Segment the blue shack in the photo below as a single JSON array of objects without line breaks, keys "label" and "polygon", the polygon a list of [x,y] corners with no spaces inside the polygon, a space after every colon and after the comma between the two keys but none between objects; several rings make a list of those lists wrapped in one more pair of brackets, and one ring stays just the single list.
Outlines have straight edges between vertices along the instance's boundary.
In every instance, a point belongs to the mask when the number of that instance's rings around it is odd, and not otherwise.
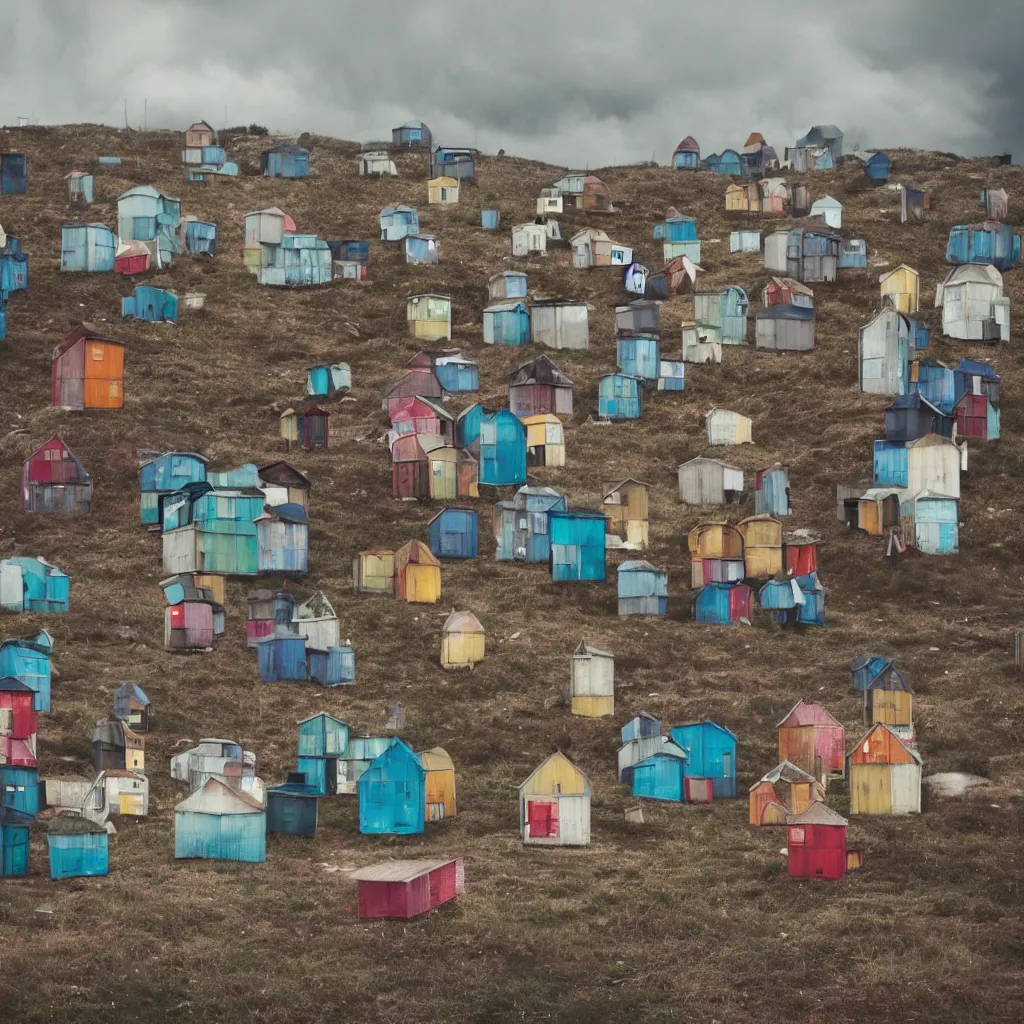
[{"label": "blue shack", "polygon": [[329,647],[325,650],[309,647],[307,637],[276,626],[274,632],[258,641],[256,646],[259,673],[261,681],[303,681],[316,682],[323,686],[334,686],[353,683],[355,679],[354,649],[347,645]]},{"label": "blue shack", "polygon": [[494,486],[520,485],[526,483],[526,430],[519,418],[509,410],[505,409],[491,413],[483,412],[479,427],[479,483]]},{"label": "blue shack", "polygon": [[619,421],[639,418],[642,411],[642,382],[639,378],[620,373],[606,375],[600,379],[598,391],[598,414],[600,419]]},{"label": "blue shack", "polygon": [[748,623],[753,621],[753,595],[750,587],[741,583],[709,582],[697,590],[693,599],[693,615],[696,621],[709,624],[731,625],[744,618]]},{"label": "blue shack", "polygon": [[0,877],[15,877],[28,875],[30,836],[30,827],[33,820],[32,816],[5,806],[0,806]]},{"label": "blue shack", "polygon": [[62,570],[38,557],[12,556],[0,562],[0,608],[12,612],[33,612],[47,614],[67,613],[69,606],[69,589],[70,579]]},{"label": "blue shack", "polygon": [[26,190],[27,178],[27,155],[19,153],[0,153],[0,193],[7,194],[24,194]]},{"label": "blue shack", "polygon": [[951,415],[957,398],[956,389],[956,379],[954,370],[935,359],[918,359],[910,364],[910,392],[919,394],[945,415]]},{"label": "blue shack", "polygon": [[513,300],[490,305],[483,310],[483,340],[485,344],[519,346],[530,344],[530,313],[525,301]]},{"label": "blue shack", "polygon": [[663,255],[666,262],[686,255],[695,263],[700,263],[701,253],[701,244],[698,238],[694,217],[679,214],[674,207],[669,207],[664,221],[655,225],[653,231],[653,239],[663,242]]},{"label": "blue shack", "polygon": [[755,472],[755,515],[767,514],[774,517],[791,515],[790,498],[790,483],[787,467],[779,462],[768,468]]},{"label": "blue shack", "polygon": [[660,353],[660,343],[657,336],[645,334],[619,336],[616,341],[617,353],[617,366],[627,376],[654,381],[659,379],[661,366]]},{"label": "blue shack", "polygon": [[437,265],[439,261],[439,245],[436,236],[431,234],[410,233],[404,237],[404,256],[406,264],[415,265]]},{"label": "blue shack", "polygon": [[887,486],[904,488],[909,486],[909,465],[907,444],[902,441],[875,440],[874,444],[872,481],[874,486]]},{"label": "blue shack", "polygon": [[305,775],[306,784],[322,796],[333,795],[339,791],[339,782],[344,781],[343,774],[339,772],[339,766],[349,745],[350,728],[348,724],[326,713],[322,712],[298,722],[298,771]]},{"label": "blue shack", "polygon": [[281,143],[260,153],[260,168],[262,176],[296,179],[308,176],[310,169],[310,154],[308,150],[293,143]]},{"label": "blue shack", "polygon": [[668,574],[666,570],[659,570],[645,560],[630,560],[620,564],[617,571],[618,611],[619,616],[634,615],[663,615],[667,614],[668,588]]},{"label": "blue shack", "polygon": [[862,269],[867,267],[867,258],[868,254],[866,241],[861,239],[843,239],[838,262],[838,269]]},{"label": "blue shack", "polygon": [[438,558],[462,559],[475,558],[478,552],[478,515],[475,510],[460,508],[445,508],[430,520],[428,526],[430,551]]},{"label": "blue shack", "polygon": [[726,150],[724,154],[712,153],[704,157],[700,162],[700,170],[733,175],[741,176],[743,171],[741,157],[733,150]]},{"label": "blue shack", "polygon": [[191,255],[215,255],[216,251],[217,231],[216,224],[212,222],[201,221],[196,219],[187,219],[186,224],[185,244],[187,252]]},{"label": "blue shack", "polygon": [[488,299],[501,300],[525,299],[528,294],[528,281],[526,272],[506,270],[492,275],[488,280]]},{"label": "blue shack", "polygon": [[434,360],[434,372],[443,389],[451,394],[475,392],[479,390],[479,369],[477,363],[459,352],[438,356]]},{"label": "blue shack", "polygon": [[488,230],[498,230],[500,226],[500,211],[493,209],[481,209],[481,224],[483,229]]},{"label": "blue shack", "polygon": [[803,602],[798,611],[798,622],[805,625],[823,625],[825,614],[825,591],[819,580],[817,573],[813,573],[796,577],[796,582],[803,596]]},{"label": "blue shack", "polygon": [[883,184],[888,181],[890,170],[890,159],[885,152],[870,152],[856,154],[863,164],[865,175],[870,182],[877,184]]},{"label": "blue shack", "polygon": [[549,563],[551,551],[550,526],[549,519],[552,512],[568,510],[566,497],[553,488],[524,486],[519,488],[512,499],[496,503],[493,522],[496,545],[496,559],[502,560]]},{"label": "blue shack", "polygon": [[181,201],[168,196],[151,186],[137,186],[121,194],[117,200],[117,235],[122,243],[137,241],[146,243],[152,255],[155,266],[161,268],[170,265],[174,255],[181,253]]},{"label": "blue shack", "polygon": [[740,286],[730,286],[716,291],[698,291],[694,293],[694,315],[698,325],[718,328],[719,340],[724,344],[744,344],[746,336],[749,300],[745,291]]},{"label": "blue shack", "polygon": [[1021,258],[1021,237],[1013,232],[1013,227],[994,221],[987,221],[976,225],[959,225],[951,228],[946,251],[946,262],[955,265],[970,263],[989,264],[1002,271],[1018,266]]},{"label": "blue shack", "polygon": [[108,875],[108,834],[104,826],[77,814],[62,813],[49,822],[47,836],[51,879],[104,876]]},{"label": "blue shack", "polygon": [[418,834],[424,832],[425,814],[426,772],[418,756],[400,739],[394,738],[385,751],[375,758],[358,780],[359,812],[360,832],[364,834]]},{"label": "blue shack", "polygon": [[326,242],[313,234],[293,232],[284,232],[279,245],[262,245],[262,265],[256,268],[256,278],[261,285],[283,287],[296,287],[328,284],[333,278],[333,267],[330,250]]},{"label": "blue shack", "polygon": [[[263,572],[284,572],[305,573],[308,567],[309,522],[306,509],[299,503],[284,503],[274,506],[268,506],[254,521],[257,531],[258,557],[258,571]],[[261,493],[261,502],[265,500]]]},{"label": "blue shack", "polygon": [[114,232],[105,225],[97,223],[69,223],[62,225],[60,270],[66,272],[113,272],[117,243],[117,238]]},{"label": "blue shack", "polygon": [[803,593],[796,580],[791,578],[786,580],[777,579],[769,580],[758,593],[758,603],[761,608],[769,612],[772,618],[781,625],[793,624],[798,621],[804,598]]},{"label": "blue shack", "polygon": [[855,692],[863,692],[876,687],[881,689],[904,690],[909,688],[901,672],[895,667],[894,659],[876,655],[866,655],[853,659],[850,666]]},{"label": "blue shack", "polygon": [[139,470],[140,492],[140,518],[143,525],[158,526],[161,520],[160,511],[160,496],[175,493],[187,484],[205,482],[207,474],[207,460],[199,454],[187,452],[167,452],[142,463]]},{"label": "blue shack", "polygon": [[316,786],[309,784],[302,771],[288,774],[288,780],[284,783],[269,787],[266,792],[267,801],[266,812],[266,830],[268,834],[296,835],[311,838],[315,836],[318,818],[318,801],[321,795]]},{"label": "blue shack", "polygon": [[43,630],[34,638],[16,638],[0,641],[0,677],[13,677],[29,686],[35,692],[34,711],[49,712],[50,708],[52,638]]},{"label": "blue shack", "polygon": [[636,798],[643,798],[674,802],[685,802],[686,753],[673,743],[666,742],[660,751],[623,770],[623,781],[632,785],[632,795]]},{"label": "blue shack", "polygon": [[307,371],[306,392],[307,396],[316,399],[321,399],[346,394],[352,389],[352,376],[350,366],[346,363],[338,363],[331,365],[320,365],[312,367]]},{"label": "blue shack", "polygon": [[122,317],[138,319],[148,322],[176,322],[178,317],[178,296],[170,291],[147,285],[136,285],[132,296],[122,298]]},{"label": "blue shack", "polygon": [[29,278],[28,255],[23,250],[19,239],[8,234],[6,244],[0,248],[0,300],[6,300],[11,293],[28,289]]},{"label": "blue shack", "polygon": [[901,515],[905,541],[921,553],[939,555],[952,555],[958,553],[959,502],[957,498],[924,490],[901,503]]},{"label": "blue shack", "polygon": [[395,202],[384,207],[379,214],[380,232],[381,241],[401,241],[409,235],[418,234],[419,230],[418,212],[415,208]]},{"label": "blue shack", "polygon": [[445,176],[451,177],[460,183],[475,181],[475,151],[467,148],[438,147],[433,152],[431,159],[430,177],[435,178]]},{"label": "blue shack", "polygon": [[263,862],[266,858],[266,816],[263,803],[247,791],[230,787],[216,777],[212,776],[175,807],[175,858],[180,859],[196,858],[246,862]]},{"label": "blue shack", "polygon": [[0,764],[0,806],[14,810],[33,818],[45,804],[43,789],[39,781],[37,768],[7,764]]},{"label": "blue shack", "polygon": [[660,737],[662,733],[662,725],[661,721],[648,713],[642,712],[620,729],[621,744],[625,744],[636,740]]},{"label": "blue shack", "polygon": [[482,403],[474,402],[458,414],[455,421],[455,444],[460,447],[468,448],[479,442],[480,428],[484,414]]},{"label": "blue shack", "polygon": [[668,736],[686,755],[685,776],[712,780],[712,791],[715,798],[734,798],[736,794],[736,754],[737,738],[729,729],[709,720],[673,727]]},{"label": "blue shack", "polygon": [[606,535],[608,517],[599,512],[586,510],[552,511],[548,517],[551,544],[550,567],[552,578],[555,582],[576,581],[604,581],[606,577]]}]

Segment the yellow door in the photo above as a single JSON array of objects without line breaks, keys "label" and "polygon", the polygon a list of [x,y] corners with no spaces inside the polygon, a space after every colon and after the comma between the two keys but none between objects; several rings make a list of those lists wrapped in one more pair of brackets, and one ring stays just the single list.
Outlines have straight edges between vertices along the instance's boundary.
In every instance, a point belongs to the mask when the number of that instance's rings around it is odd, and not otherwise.
[{"label": "yellow door", "polygon": [[882,764],[851,765],[851,813],[888,815],[892,813],[890,766]]},{"label": "yellow door", "polygon": [[119,813],[122,815],[143,816],[144,812],[144,808],[142,794],[130,793],[121,793],[119,803]]}]

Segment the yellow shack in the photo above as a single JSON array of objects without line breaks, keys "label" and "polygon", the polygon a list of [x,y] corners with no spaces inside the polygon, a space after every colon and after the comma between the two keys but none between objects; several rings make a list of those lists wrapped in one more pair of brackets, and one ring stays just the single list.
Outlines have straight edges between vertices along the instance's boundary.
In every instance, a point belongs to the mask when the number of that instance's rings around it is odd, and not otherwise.
[{"label": "yellow shack", "polygon": [[443,748],[436,747],[418,754],[425,773],[425,820],[430,821],[437,821],[454,816],[456,812],[455,769],[451,758]]},{"label": "yellow shack", "polygon": [[444,669],[472,669],[476,663],[482,661],[485,655],[485,634],[483,626],[472,612],[453,610],[443,624],[441,660]]}]

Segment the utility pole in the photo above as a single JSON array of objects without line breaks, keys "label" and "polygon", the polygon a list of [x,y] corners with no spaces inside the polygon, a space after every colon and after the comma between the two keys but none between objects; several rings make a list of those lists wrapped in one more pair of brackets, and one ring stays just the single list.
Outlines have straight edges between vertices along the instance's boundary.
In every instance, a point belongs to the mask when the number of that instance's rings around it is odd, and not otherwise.
[{"label": "utility pole", "polygon": [[125,127],[127,130],[128,126],[127,105],[127,100],[125,96],[124,101],[124,111]]},{"label": "utility pole", "polygon": [[148,98],[144,98],[144,120],[143,131],[147,131],[148,117]]}]

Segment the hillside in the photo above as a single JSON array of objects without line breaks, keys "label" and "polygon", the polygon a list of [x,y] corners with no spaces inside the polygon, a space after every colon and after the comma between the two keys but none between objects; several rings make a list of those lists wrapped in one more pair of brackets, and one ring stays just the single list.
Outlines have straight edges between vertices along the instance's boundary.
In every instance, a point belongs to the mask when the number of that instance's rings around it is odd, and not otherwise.
[{"label": "hillside", "polygon": [[[423,607],[353,594],[350,565],[358,550],[423,538],[436,505],[393,501],[381,393],[418,348],[405,330],[405,295],[433,290],[453,295],[453,340],[480,359],[482,401],[504,405],[508,373],[538,352],[481,345],[487,275],[511,264],[508,227],[533,216],[535,196],[564,170],[513,158],[482,158],[458,208],[426,206],[426,155],[400,155],[398,180],[359,179],[355,143],[313,137],[311,177],[292,183],[255,177],[261,139],[221,137],[243,176],[202,187],[185,181],[180,135],[76,126],[0,132],[0,149],[29,153],[28,194],[0,197],[0,224],[30,252],[30,289],[8,301],[8,343],[0,348],[1,433],[27,428],[0,446],[0,554],[43,555],[72,575],[71,613],[61,617],[3,616],[0,637],[50,629],[56,641],[53,712],[40,720],[40,775],[90,773],[90,734],[120,680],[138,680],[153,700],[157,724],[145,741],[154,810],[112,839],[110,877],[58,884],[45,877],[45,835],[33,834],[33,876],[0,885],[0,1006],[16,1021],[185,1020],[476,1022],[621,1020],[754,1021],[1014,1020],[1022,991],[1022,683],[1011,662],[1024,569],[1022,522],[1024,269],[1006,273],[1015,341],[996,350],[933,339],[934,357],[993,357],[1003,378],[1002,441],[971,444],[958,557],[885,561],[879,541],[853,534],[835,519],[835,484],[867,479],[887,399],[857,391],[857,329],[877,306],[879,267],[843,272],[837,285],[816,285],[817,349],[806,355],[758,353],[729,347],[721,367],[688,367],[684,394],[655,394],[635,424],[589,427],[599,377],[615,367],[614,305],[624,299],[617,271],[574,271],[567,250],[525,263],[532,293],[584,298],[592,305],[590,351],[551,354],[576,383],[576,414],[566,429],[568,466],[534,472],[583,508],[599,503],[602,484],[633,475],[651,485],[650,560],[671,570],[668,618],[618,620],[613,571],[604,586],[554,585],[543,567],[494,562],[489,504],[508,493],[481,488],[481,558],[443,566],[442,603]],[[355,400],[332,405],[330,451],[286,456],[313,479],[309,584],[328,593],[356,650],[357,684],[341,692],[258,681],[255,657],[244,649],[247,580],[228,582],[228,633],[210,656],[178,657],[164,651],[159,538],[138,526],[137,448],[200,450],[219,468],[282,457],[277,414],[300,399],[308,365],[340,359],[352,365]],[[850,841],[865,848],[865,868],[832,885],[795,882],[785,875],[782,830],[748,828],[746,799],[705,806],[647,805],[644,826],[623,822],[630,795],[614,778],[618,727],[643,709],[672,725],[708,715],[737,732],[740,795],[777,761],[774,725],[801,696],[822,701],[846,725],[848,748],[861,731],[861,699],[851,691],[848,662],[863,652],[894,654],[912,686],[924,772],[969,770],[992,780],[973,797],[927,802],[920,818],[851,821]],[[271,837],[263,866],[173,860],[173,806],[185,793],[166,768],[182,738],[233,737],[257,753],[259,775],[273,784],[295,763],[295,721],[323,709],[368,732],[380,730],[394,701],[407,707],[405,738],[416,751],[443,744],[456,762],[460,814],[414,838],[361,837],[353,798],[323,800],[314,842]],[[819,567],[829,597],[824,629],[785,632],[759,617],[754,628],[700,626],[690,620],[687,532],[704,517],[677,501],[676,465],[706,451],[701,417],[713,404],[752,416],[755,444],[726,454],[746,469],[789,463],[795,526],[820,532]],[[170,326],[121,323],[118,305],[133,283],[117,275],[60,275],[60,224],[72,218],[63,175],[119,153],[123,167],[98,169],[89,219],[115,225],[115,196],[134,184],[152,184],[183,200],[183,211],[218,223],[218,256],[180,259],[148,282],[207,293],[206,307]],[[927,190],[934,208],[925,223],[899,226],[897,192],[868,189],[858,164],[805,177],[814,199],[828,192],[845,203],[843,234],[868,240],[870,261],[919,269],[924,319],[936,327],[932,301],[950,225],[981,220],[978,191],[990,184],[1011,193],[1011,222],[1020,223],[1024,169],[893,150],[892,180]],[[707,284],[742,284],[757,310],[765,274],[758,255],[729,255],[723,177],[639,166],[600,169],[620,213],[594,220],[654,270],[662,263],[650,230],[671,203],[698,220]],[[293,291],[260,287],[242,265],[243,214],[273,204],[324,238],[371,238],[369,282]],[[357,923],[349,869],[391,856],[466,856],[467,892],[455,903],[411,925]],[[579,762],[594,784],[593,845],[580,850],[529,850],[518,839],[516,786],[557,745]],[[124,411],[75,415],[50,407],[50,352],[71,325],[84,318],[127,342]],[[17,511],[20,462],[57,429],[94,476],[93,515],[68,521]],[[581,637],[616,654],[616,719],[573,718],[564,701],[569,656]],[[414,269],[378,242],[377,211],[394,200],[419,206],[422,229],[440,236],[441,266]],[[469,674],[439,668],[440,625],[451,607],[473,609],[488,630],[488,658]],[[663,353],[679,352],[679,321],[691,318],[692,300],[680,297],[662,306]],[[479,229],[481,205],[502,210],[501,232]],[[582,213],[565,214],[563,236],[587,223]],[[828,801],[842,813],[848,804],[841,784]]]}]

